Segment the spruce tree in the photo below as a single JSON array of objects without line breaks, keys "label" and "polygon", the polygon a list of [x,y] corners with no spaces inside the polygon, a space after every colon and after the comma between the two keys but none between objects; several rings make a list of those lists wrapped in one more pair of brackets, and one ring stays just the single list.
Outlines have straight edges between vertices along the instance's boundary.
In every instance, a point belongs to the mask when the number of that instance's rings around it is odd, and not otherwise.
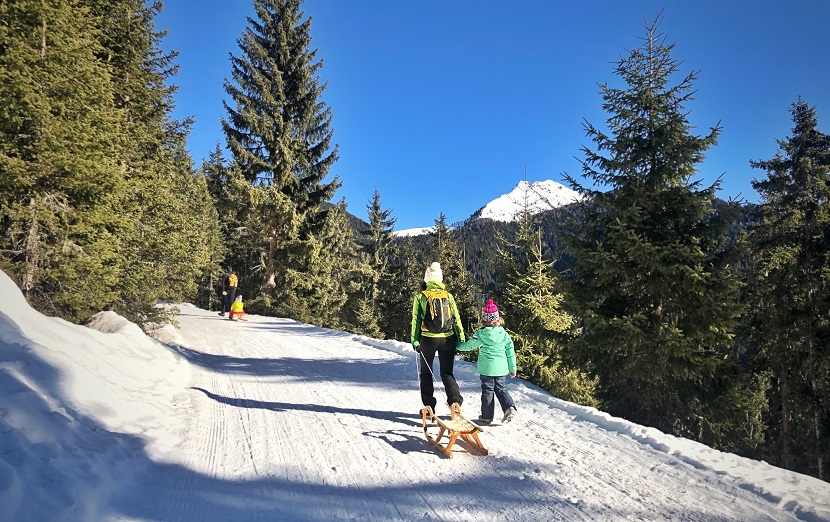
[{"label": "spruce tree", "polygon": [[[219,234],[219,241],[211,257],[210,263],[202,280],[203,292],[208,292],[198,304],[210,310],[216,310],[221,306],[220,297],[221,283],[225,265],[240,266],[233,262],[229,263],[226,257],[228,253],[226,242],[232,231],[238,229],[234,211],[235,207],[230,196],[239,194],[233,187],[230,170],[226,164],[219,142],[214,149],[202,163],[198,172],[205,180],[206,186],[216,214]],[[247,194],[247,182],[243,193]]]},{"label": "spruce tree", "polygon": [[225,199],[225,191],[229,183],[228,168],[222,150],[221,145],[217,142],[213,151],[210,152],[207,159],[202,161],[201,174],[205,177],[210,195],[216,200],[217,211],[223,216],[229,209],[230,205]]},{"label": "spruce tree", "polygon": [[0,265],[9,272],[31,304],[43,312],[79,322],[117,298],[114,285],[121,275],[116,237],[127,222],[119,210],[114,196],[125,189],[123,172],[117,160],[122,131],[122,114],[114,104],[109,69],[99,58],[102,51],[100,19],[86,7],[63,0],[51,2],[3,2],[0,6],[0,103],[0,221]]},{"label": "spruce tree", "polygon": [[794,125],[791,136],[778,142],[780,151],[770,160],[751,162],[752,167],[766,171],[766,179],[753,181],[753,186],[762,197],[758,208],[759,222],[750,230],[755,261],[750,270],[750,337],[760,350],[760,364],[770,369],[773,379],[772,411],[776,412],[770,438],[775,447],[773,463],[827,480],[830,475],[830,314],[830,136],[819,131],[815,110],[800,99],[790,107]]},{"label": "spruce tree", "polygon": [[388,277],[382,281],[383,287],[381,304],[380,308],[382,317],[381,325],[386,338],[410,342],[413,302],[420,289],[420,285],[423,280],[424,268],[417,258],[417,251],[410,235],[395,243]]},{"label": "spruce tree", "polygon": [[[225,268],[231,267],[240,279],[240,289],[244,288],[252,299],[262,285],[268,251],[262,248],[268,242],[261,240],[270,234],[270,219],[273,214],[281,212],[286,215],[286,224],[293,232],[299,225],[296,215],[286,197],[272,186],[249,184],[238,165],[233,162],[227,165],[218,146],[202,166],[218,213],[220,231],[224,240],[223,254],[220,258],[221,264],[216,275],[221,276]],[[267,313],[267,309],[260,309],[256,313]],[[256,305],[251,299],[247,299],[251,305]]]},{"label": "spruce tree", "polygon": [[391,216],[391,209],[383,209],[380,199],[380,194],[376,188],[374,192],[372,201],[366,206],[369,227],[361,233],[360,244],[367,259],[370,280],[368,282],[368,297],[369,301],[366,313],[376,317],[381,316],[378,309],[379,301],[383,299],[381,293],[389,288],[384,286],[382,282],[388,278],[390,258],[392,252],[393,232],[396,219]]},{"label": "spruce tree", "polygon": [[498,249],[500,255],[498,304],[508,330],[514,341],[519,376],[565,400],[593,407],[599,406],[595,395],[596,379],[592,379],[577,369],[569,367],[562,359],[562,347],[568,340],[574,321],[570,315],[564,311],[561,279],[552,262],[546,256],[540,228],[531,213],[525,196],[523,209],[517,222],[518,227],[515,236],[509,238],[499,235],[500,245]]},{"label": "spruce tree", "polygon": [[453,294],[465,332],[471,333],[478,322],[479,307],[475,297],[478,294],[475,283],[469,275],[465,261],[466,252],[452,235],[444,214],[440,213],[439,218],[435,220],[435,225],[428,235],[428,253],[425,265],[429,265],[432,261],[437,261],[441,264],[443,275],[443,281],[448,291]]},{"label": "spruce tree", "polygon": [[147,4],[142,0],[87,0],[101,22],[104,48],[99,58],[110,66],[111,84],[116,105],[122,112],[123,141],[116,155],[128,184],[128,189],[118,193],[120,212],[127,217],[128,226],[123,227],[118,233],[119,264],[123,268],[116,286],[118,298],[114,305],[115,310],[138,322],[161,319],[162,310],[155,306],[159,299],[194,300],[199,292],[196,285],[209,269],[214,248],[209,244],[217,229],[216,219],[206,221],[205,216],[216,216],[207,207],[207,186],[195,176],[192,160],[185,149],[191,120],[178,121],[172,117],[176,87],[169,83],[176,74],[175,52],[166,53],[160,48],[164,32],[156,30],[154,20],[162,8],[159,0]]},{"label": "spruce tree", "polygon": [[269,188],[265,207],[251,210],[260,215],[265,227],[250,249],[258,251],[261,261],[261,290],[270,294],[269,302],[282,302],[299,286],[307,285],[309,280],[290,276],[298,267],[308,263],[296,263],[297,256],[309,255],[315,246],[302,244],[326,221],[320,214],[320,205],[331,197],[340,184],[337,178],[329,182],[323,182],[337,158],[337,147],[332,145],[331,110],[320,98],[326,85],[320,83],[318,74],[323,65],[311,48],[311,19],[303,19],[300,0],[254,0],[255,18],[248,18],[248,26],[238,42],[242,54],[231,57],[232,80],[224,83],[231,102],[223,102],[227,115],[221,122],[234,161],[250,184]]},{"label": "spruce tree", "polygon": [[626,85],[623,89],[600,84],[605,110],[609,112],[608,133],[586,122],[586,131],[597,149],[584,148],[583,175],[593,186],[583,187],[570,175],[567,181],[585,197],[577,212],[559,232],[571,257],[567,305],[579,324],[576,338],[568,344],[568,356],[599,379],[598,392],[610,413],[673,434],[723,448],[756,443],[758,406],[745,399],[744,381],[733,356],[733,332],[738,314],[738,280],[731,266],[733,252],[726,247],[727,216],[715,212],[715,194],[721,180],[704,189],[693,178],[706,150],[715,144],[721,128],[715,126],[704,136],[694,136],[683,105],[692,99],[695,71],[670,84],[680,65],[671,55],[673,49],[658,32],[659,18],[646,26],[642,46],[621,57],[615,69]]},{"label": "spruce tree", "polygon": [[362,315],[368,295],[368,265],[362,260],[354,233],[348,220],[346,203],[342,200],[327,213],[320,231],[311,235],[309,240],[303,244],[310,246],[306,255],[297,258],[298,269],[295,273],[298,278],[293,284],[298,290],[294,297],[296,304],[290,308],[274,308],[288,317],[292,309],[303,309],[306,317],[297,317],[302,321],[326,327],[351,331],[375,337],[379,332],[376,324]]},{"label": "spruce tree", "polygon": [[262,209],[262,205],[256,206],[256,202],[266,201],[268,198],[266,186],[252,186],[244,177],[236,164],[225,160],[221,147],[217,144],[215,149],[203,163],[201,169],[207,181],[210,193],[216,208],[223,245],[214,263],[213,276],[214,282],[218,284],[226,268],[231,267],[240,279],[239,289],[251,293],[246,301],[250,303],[254,295],[252,289],[260,287],[255,274],[260,272],[261,261],[260,252],[255,246],[257,238],[266,234],[262,216],[256,211]]}]

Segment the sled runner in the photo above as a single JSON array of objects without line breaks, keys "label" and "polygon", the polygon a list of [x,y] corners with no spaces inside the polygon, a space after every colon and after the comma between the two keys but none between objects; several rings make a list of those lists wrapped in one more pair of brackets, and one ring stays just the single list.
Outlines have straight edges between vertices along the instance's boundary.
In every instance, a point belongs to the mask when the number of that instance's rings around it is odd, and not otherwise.
[{"label": "sled runner", "polygon": [[[452,447],[459,436],[475,450],[484,455],[488,455],[488,450],[484,448],[479,439],[478,433],[483,431],[480,427],[464,417],[459,404],[455,403],[451,406],[451,420],[444,420],[438,417],[430,406],[425,406],[422,411],[423,428],[425,435],[430,442],[438,448],[449,458],[453,458]],[[433,421],[440,427],[436,437],[431,437],[427,423],[429,421]],[[447,444],[443,445],[440,440],[446,434],[448,438]]]}]

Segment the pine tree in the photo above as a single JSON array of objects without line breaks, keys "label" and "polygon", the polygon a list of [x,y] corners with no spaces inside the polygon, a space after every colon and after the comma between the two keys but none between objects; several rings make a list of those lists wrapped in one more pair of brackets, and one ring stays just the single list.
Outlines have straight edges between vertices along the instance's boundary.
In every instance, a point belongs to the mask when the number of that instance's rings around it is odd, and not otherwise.
[{"label": "pine tree", "polygon": [[372,300],[368,294],[356,301],[356,306],[353,311],[354,317],[352,320],[352,326],[349,331],[372,338],[379,339],[384,339],[379,322],[380,318],[377,313],[372,307]]},{"label": "pine tree", "polygon": [[226,267],[231,267],[240,279],[239,289],[251,293],[246,301],[249,307],[253,304],[254,289],[261,287],[261,277],[264,253],[261,245],[268,243],[261,238],[267,236],[267,216],[262,216],[275,192],[264,186],[253,186],[245,179],[237,164],[226,162],[221,148],[218,144],[203,163],[201,169],[205,177],[218,214],[219,228],[223,243],[215,259],[211,273],[215,292]]},{"label": "pine tree", "polygon": [[526,197],[515,236],[511,238],[499,236],[500,278],[499,307],[506,322],[506,326],[514,341],[517,357],[518,375],[565,400],[592,407],[599,406],[595,395],[596,379],[591,379],[582,372],[563,363],[561,352],[574,323],[573,319],[563,308],[563,295],[560,277],[553,264],[545,255],[541,232],[530,210]]},{"label": "pine tree", "polygon": [[210,152],[207,159],[202,161],[201,174],[205,177],[210,195],[216,200],[216,207],[218,212],[223,215],[229,210],[230,204],[225,200],[226,196],[225,192],[230,180],[229,179],[228,168],[222,150],[221,145],[217,142],[213,151]]},{"label": "pine tree", "polygon": [[[235,262],[227,260],[228,250],[226,239],[230,237],[232,231],[237,230],[236,221],[237,215],[233,210],[237,208],[232,201],[231,195],[239,194],[233,187],[231,170],[226,164],[220,144],[216,143],[215,148],[203,162],[198,172],[204,178],[213,207],[218,225],[219,237],[212,254],[209,265],[206,269],[201,281],[202,291],[202,299],[197,300],[198,305],[211,310],[216,310],[221,306],[220,295],[221,283],[225,265],[238,266]],[[247,195],[249,186],[245,182],[242,193]]]},{"label": "pine tree", "polygon": [[428,235],[428,254],[427,265],[434,261],[438,261],[441,265],[443,274],[443,281],[448,291],[453,294],[465,332],[471,333],[478,322],[479,307],[476,302],[475,297],[478,293],[474,282],[469,276],[464,258],[466,253],[452,236],[444,214],[440,213],[439,218],[435,220],[435,225]]},{"label": "pine tree", "polygon": [[[283,211],[291,231],[295,231],[298,226],[297,217],[286,197],[273,186],[261,185],[252,185],[247,181],[238,165],[232,162],[228,165],[223,157],[221,149],[217,146],[204,163],[201,169],[205,174],[218,214],[220,231],[224,241],[223,250],[216,263],[221,262],[222,267],[216,266],[215,275],[220,278],[225,268],[230,267],[235,271],[240,279],[240,289],[244,288],[253,297],[254,291],[262,286],[268,251],[268,237],[271,232],[269,225],[272,214]],[[257,306],[250,298],[247,304]],[[267,313],[267,309],[261,309],[257,313]]]},{"label": "pine tree", "polygon": [[391,217],[391,209],[383,209],[380,200],[380,193],[375,189],[372,201],[366,206],[369,227],[361,233],[360,244],[362,250],[367,259],[370,280],[368,282],[368,302],[364,313],[376,317],[376,321],[380,323],[379,301],[383,299],[381,292],[390,289],[381,283],[389,277],[389,265],[392,248],[394,226],[396,219]]},{"label": "pine tree", "polygon": [[420,288],[420,284],[423,279],[424,267],[418,262],[416,249],[411,236],[407,236],[395,245],[390,266],[390,272],[388,278],[382,281],[383,285],[381,305],[380,307],[382,316],[381,324],[386,338],[410,342],[413,301]]},{"label": "pine tree", "polygon": [[272,302],[284,301],[302,278],[289,277],[291,272],[296,272],[296,256],[311,252],[314,246],[301,244],[326,220],[319,212],[321,204],[330,198],[339,185],[337,178],[327,183],[323,182],[337,157],[337,148],[332,146],[331,111],[320,98],[325,87],[317,76],[323,64],[316,60],[316,50],[311,50],[311,19],[303,19],[300,0],[253,0],[256,18],[248,18],[248,26],[239,42],[241,56],[232,56],[232,81],[226,81],[225,88],[233,105],[223,102],[228,117],[221,122],[232,157],[249,183],[270,188],[273,192],[265,198],[271,207],[256,210],[267,225],[265,233],[255,238],[262,243],[252,247],[262,252],[262,290],[272,294]]},{"label": "pine tree", "polygon": [[97,58],[102,53],[100,19],[88,9],[73,2],[58,0],[51,2],[3,2],[0,6],[0,115],[0,255],[0,265],[11,274],[31,304],[45,313],[80,322],[116,298],[113,286],[122,273],[119,269],[116,234],[126,223],[113,196],[124,190],[124,177],[116,159],[122,132],[120,111],[113,103],[109,68]]},{"label": "pine tree", "polygon": [[762,364],[770,369],[774,380],[772,402],[778,415],[773,424],[772,441],[777,445],[774,460],[787,468],[815,475],[826,481],[830,475],[830,326],[830,174],[830,136],[819,131],[815,110],[800,99],[790,108],[794,125],[791,137],[778,142],[780,150],[772,160],[750,162],[753,167],[766,171],[766,179],[753,181],[753,186],[761,196],[758,225],[752,228],[753,253],[756,257],[750,281],[751,339],[759,347]]},{"label": "pine tree", "polygon": [[727,215],[715,213],[714,203],[719,181],[704,189],[693,178],[706,150],[715,144],[721,128],[715,127],[705,136],[692,135],[684,105],[693,98],[694,71],[670,86],[679,65],[671,56],[672,47],[657,32],[660,18],[647,25],[643,45],[619,60],[615,71],[626,83],[625,89],[601,85],[604,107],[609,113],[608,134],[586,122],[586,131],[598,150],[584,149],[583,175],[595,188],[582,187],[573,177],[566,178],[586,199],[573,219],[559,231],[573,259],[570,268],[568,309],[579,322],[578,336],[568,344],[568,357],[599,378],[598,394],[612,414],[674,434],[723,448],[757,443],[758,406],[745,398],[744,380],[733,358],[733,332],[740,309],[737,303],[739,281],[731,266],[733,250],[726,248]]},{"label": "pine tree", "polygon": [[[208,207],[207,186],[195,176],[192,160],[186,150],[186,138],[190,128],[190,120],[178,121],[171,116],[174,105],[173,96],[177,87],[168,83],[176,74],[175,53],[166,53],[160,48],[164,33],[155,29],[154,19],[161,10],[161,1],[145,4],[144,0],[87,0],[101,22],[104,48],[99,54],[101,61],[109,65],[111,85],[116,105],[121,111],[123,140],[116,156],[127,180],[128,189],[119,192],[119,210],[127,219],[128,225],[119,230],[117,241],[122,271],[116,285],[118,296],[113,308],[138,323],[160,320],[164,311],[155,306],[159,299],[194,300],[199,291],[196,284],[210,268],[213,246],[209,244],[217,229],[216,219],[205,221],[206,216],[216,216]],[[191,214],[194,210],[201,213],[198,219]]]},{"label": "pine tree", "polygon": [[[297,258],[297,263],[303,263],[295,273],[299,277],[294,286],[300,290],[294,298],[298,301],[294,307],[306,310],[306,316],[300,320],[326,327],[350,331],[367,335],[378,335],[377,325],[361,315],[368,295],[367,285],[369,268],[362,261],[354,234],[347,217],[346,202],[342,200],[328,212],[320,232],[312,235],[309,241],[303,244],[312,246],[307,255]],[[280,310],[275,308],[285,316],[291,309]]]}]

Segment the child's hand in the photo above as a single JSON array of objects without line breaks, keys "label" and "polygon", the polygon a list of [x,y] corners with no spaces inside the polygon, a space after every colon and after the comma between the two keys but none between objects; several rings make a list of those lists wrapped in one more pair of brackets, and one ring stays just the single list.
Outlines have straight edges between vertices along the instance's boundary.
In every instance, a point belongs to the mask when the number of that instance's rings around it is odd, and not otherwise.
[{"label": "child's hand", "polygon": [[516,376],[516,372],[511,372],[509,373],[510,377],[514,377]]}]

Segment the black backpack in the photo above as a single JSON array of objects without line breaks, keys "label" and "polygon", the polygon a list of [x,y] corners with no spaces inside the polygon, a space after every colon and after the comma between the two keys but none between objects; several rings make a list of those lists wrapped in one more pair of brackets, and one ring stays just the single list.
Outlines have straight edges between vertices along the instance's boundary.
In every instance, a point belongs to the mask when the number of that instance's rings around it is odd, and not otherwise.
[{"label": "black backpack", "polygon": [[422,331],[428,331],[432,333],[445,333],[452,330],[454,321],[452,310],[449,299],[449,293],[445,290],[426,290],[422,292],[427,297],[427,305],[421,327]]}]

